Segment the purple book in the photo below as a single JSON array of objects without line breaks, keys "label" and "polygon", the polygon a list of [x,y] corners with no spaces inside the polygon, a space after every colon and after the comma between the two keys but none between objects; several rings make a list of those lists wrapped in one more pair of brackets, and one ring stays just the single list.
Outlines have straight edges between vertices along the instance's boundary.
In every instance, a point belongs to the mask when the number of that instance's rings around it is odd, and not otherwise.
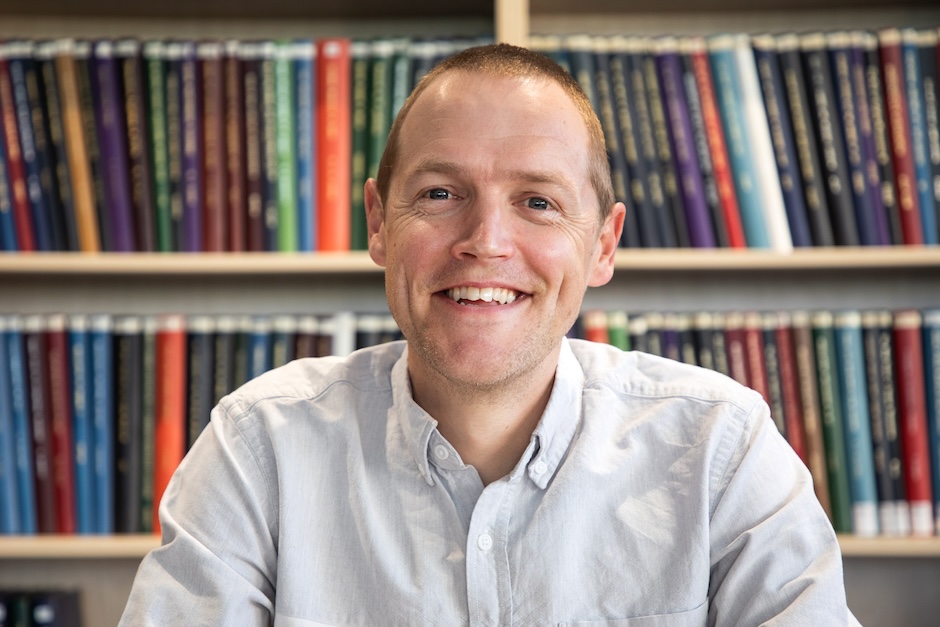
[{"label": "purple book", "polygon": [[117,64],[113,51],[113,42],[101,39],[94,44],[90,72],[101,161],[101,172],[104,194],[105,207],[112,250],[116,252],[132,252],[136,251],[128,162],[126,127],[123,104],[123,96]]},{"label": "purple book", "polygon": [[203,187],[204,183],[202,170],[203,154],[202,135],[199,128],[202,121],[202,88],[194,42],[182,42],[179,58],[179,90],[181,119],[182,191],[182,206],[183,210],[180,248],[181,252],[200,252],[204,250],[203,227],[204,201]]},{"label": "purple book", "polygon": [[666,112],[668,132],[679,185],[683,201],[691,245],[697,248],[712,248],[716,246],[715,235],[705,194],[700,165],[697,156],[689,111],[682,80],[682,70],[676,40],[670,36],[657,41],[655,58],[663,95],[663,101]]}]

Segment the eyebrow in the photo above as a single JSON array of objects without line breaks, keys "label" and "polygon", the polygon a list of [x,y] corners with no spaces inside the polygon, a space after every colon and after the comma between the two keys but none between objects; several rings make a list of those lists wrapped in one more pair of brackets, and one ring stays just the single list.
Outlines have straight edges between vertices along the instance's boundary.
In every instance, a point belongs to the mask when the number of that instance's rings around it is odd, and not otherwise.
[{"label": "eyebrow", "polygon": [[[571,179],[560,171],[528,169],[524,170],[511,170],[502,172],[502,176],[506,177],[512,180],[540,184],[553,184],[568,187],[576,187]],[[456,162],[434,159],[425,159],[417,164],[415,168],[409,173],[409,178],[426,174],[439,174],[455,176],[461,176],[466,172],[465,168]]]}]

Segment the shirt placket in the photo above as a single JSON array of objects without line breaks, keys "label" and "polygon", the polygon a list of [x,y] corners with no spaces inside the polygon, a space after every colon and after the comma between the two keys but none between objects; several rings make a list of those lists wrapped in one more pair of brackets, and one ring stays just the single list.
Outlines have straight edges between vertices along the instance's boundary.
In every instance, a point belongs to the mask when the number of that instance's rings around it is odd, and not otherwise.
[{"label": "shirt placket", "polygon": [[510,514],[513,490],[518,482],[505,478],[487,486],[483,491],[473,511],[466,548],[466,570],[470,626],[481,626],[510,625],[512,621],[511,585],[508,558],[508,546]]}]

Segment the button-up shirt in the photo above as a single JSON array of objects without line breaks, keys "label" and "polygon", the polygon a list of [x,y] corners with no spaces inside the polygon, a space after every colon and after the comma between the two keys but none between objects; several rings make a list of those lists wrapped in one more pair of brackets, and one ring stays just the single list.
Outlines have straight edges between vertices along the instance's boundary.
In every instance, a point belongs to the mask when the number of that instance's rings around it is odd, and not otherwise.
[{"label": "button-up shirt", "polygon": [[536,625],[856,625],[846,606],[840,553],[832,527],[815,497],[808,471],[778,432],[760,395],[716,373],[641,353],[566,338],[563,342],[550,399],[523,455],[509,475],[486,485],[437,429],[437,422],[412,400],[404,342],[358,351],[347,358],[302,359],[255,379],[219,403],[209,425],[178,468],[160,505],[164,544],[144,558],[122,621],[127,625]]}]

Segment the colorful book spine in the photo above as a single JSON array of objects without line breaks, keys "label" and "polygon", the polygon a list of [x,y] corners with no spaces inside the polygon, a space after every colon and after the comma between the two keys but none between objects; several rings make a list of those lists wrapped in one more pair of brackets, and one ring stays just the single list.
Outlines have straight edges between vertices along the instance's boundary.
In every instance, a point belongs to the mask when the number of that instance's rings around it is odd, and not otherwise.
[{"label": "colorful book spine", "polygon": [[295,142],[296,138],[295,111],[295,87],[292,75],[293,53],[293,43],[286,41],[274,43],[274,81],[275,109],[274,116],[275,126],[277,205],[277,252],[296,252],[299,248],[299,239],[297,205],[297,162]]},{"label": "colorful book spine", "polygon": [[225,42],[224,63],[225,107],[225,120],[226,176],[227,188],[225,196],[226,202],[228,233],[227,250],[234,252],[242,252],[246,250],[247,194],[245,184],[245,158],[246,150],[245,127],[245,99],[241,60],[239,56],[239,41],[229,39]]},{"label": "colorful book spine", "polygon": [[795,344],[791,318],[789,314],[785,312],[776,313],[777,323],[773,330],[775,335],[779,365],[779,375],[782,401],[786,426],[785,431],[786,439],[803,462],[809,466],[809,457],[805,427],[805,422],[800,394],[799,367],[797,361]]},{"label": "colorful book spine", "polygon": [[728,374],[735,380],[743,385],[749,385],[748,376],[749,372],[748,359],[748,353],[744,337],[744,315],[737,312],[731,312],[725,316],[724,334],[726,339],[726,343],[728,366]]},{"label": "colorful book spine", "polygon": [[0,122],[0,251],[17,252],[19,248],[17,240],[16,224],[14,218],[12,190],[6,164],[6,144],[2,122]]},{"label": "colorful book spine", "polygon": [[913,536],[932,536],[935,531],[928,430],[927,421],[926,388],[922,332],[923,326],[921,313],[915,310],[903,310],[894,313],[895,366],[898,400],[899,423],[903,455],[906,493],[910,506]]},{"label": "colorful book spine", "polygon": [[344,251],[350,249],[350,179],[349,166],[351,155],[351,134],[350,113],[351,109],[349,40],[342,38],[324,38],[317,41],[317,100],[318,176],[318,251]]},{"label": "colorful book spine", "polygon": [[940,36],[936,29],[917,30],[917,37],[920,67],[920,79],[924,100],[925,136],[927,140],[928,181],[926,186],[932,196],[936,216],[934,217],[938,230],[935,235],[940,241],[940,92],[938,88],[940,57],[938,50],[938,40]]},{"label": "colorful book spine", "polygon": [[931,462],[931,483],[934,488],[933,495],[935,530],[935,535],[940,535],[940,309],[931,309],[923,312],[924,367],[926,395],[929,443],[929,455]]},{"label": "colorful book spine", "polygon": [[275,69],[277,45],[272,41],[265,41],[260,44],[259,74],[260,82],[260,107],[261,179],[264,244],[264,249],[269,252],[276,252],[279,246],[278,239],[279,228],[278,191],[277,117],[277,96],[275,74]]},{"label": "colorful book spine", "polygon": [[114,441],[114,385],[113,320],[109,314],[99,314],[91,317],[90,322],[91,361],[93,429],[95,516],[96,527],[95,532],[101,534],[113,533],[115,520],[115,483],[114,470],[115,464]]},{"label": "colorful book spine", "polygon": [[111,240],[111,232],[107,211],[105,185],[103,178],[103,167],[101,147],[99,143],[96,113],[95,94],[98,90],[92,63],[92,42],[85,40],[75,40],[71,48],[78,88],[78,98],[80,103],[82,128],[86,150],[86,158],[91,174],[95,212],[97,218],[98,234],[102,251],[114,251]]},{"label": "colorful book spine", "polygon": [[213,376],[215,368],[213,361],[214,353],[213,347],[214,321],[211,316],[198,315],[188,318],[186,322],[188,364],[187,419],[187,450],[191,448],[208,423],[211,410],[214,404],[213,391]]},{"label": "colorful book spine", "polygon": [[778,343],[777,329],[780,323],[778,314],[774,312],[766,312],[760,315],[761,361],[764,371],[764,379],[766,384],[764,397],[770,408],[772,418],[780,434],[789,441],[791,435],[787,429],[789,425],[789,417],[784,402],[781,375],[781,367]]},{"label": "colorful book spine", "polygon": [[180,252],[202,252],[204,243],[205,221],[204,193],[205,181],[203,170],[204,150],[203,134],[200,127],[203,116],[201,78],[199,74],[194,41],[178,42],[178,53],[173,62],[178,69],[179,91],[180,184],[182,205],[182,212],[180,224]]},{"label": "colorful book spine", "polygon": [[54,464],[52,438],[52,424],[50,406],[50,394],[48,376],[48,357],[43,317],[39,315],[24,316],[23,332],[26,372],[28,387],[35,481],[37,528],[40,533],[57,533],[56,497],[54,479]]},{"label": "colorful book spine", "polygon": [[235,369],[237,333],[237,317],[229,315],[223,315],[215,318],[215,330],[213,342],[213,358],[214,370],[212,396],[213,401],[216,402],[224,396],[235,390],[237,386]]},{"label": "colorful book spine", "polygon": [[16,106],[10,79],[8,44],[0,44],[0,114],[2,121],[7,174],[12,202],[13,221],[15,225],[18,250],[22,252],[30,252],[37,249],[33,223],[32,211],[27,186],[17,124]]},{"label": "colorful book spine", "polygon": [[270,370],[272,365],[272,334],[271,319],[266,316],[254,316],[251,322],[248,352],[248,379],[253,379]]},{"label": "colorful book spine", "polygon": [[607,313],[608,338],[608,342],[612,345],[624,351],[630,350],[630,346],[628,330],[628,316],[624,311],[616,310]]},{"label": "colorful book spine", "polygon": [[242,42],[238,49],[242,75],[242,90],[244,97],[244,144],[245,150],[244,161],[246,209],[245,227],[246,251],[259,252],[265,250],[263,182],[262,127],[261,55],[260,44],[253,42]]},{"label": "colorful book spine", "polygon": [[20,532],[20,507],[16,477],[16,452],[13,413],[9,350],[8,345],[10,332],[8,316],[0,316],[0,534],[12,534]]},{"label": "colorful book spine", "polygon": [[92,358],[88,316],[74,315],[69,318],[68,326],[72,391],[72,406],[74,447],[76,511],[76,531],[80,534],[91,534],[97,531],[95,504],[94,455]]},{"label": "colorful book spine", "polygon": [[35,471],[32,438],[31,413],[25,349],[23,334],[23,319],[19,316],[13,315],[7,317],[6,330],[7,353],[9,360],[9,368],[13,432],[15,451],[15,482],[20,515],[20,533],[30,535],[38,532],[36,485],[34,481]]},{"label": "colorful book spine", "polygon": [[205,41],[196,46],[197,66],[202,90],[200,96],[202,104],[201,132],[203,140],[204,204],[204,234],[202,246],[206,252],[220,252],[228,249],[228,226],[229,214],[227,202],[228,189],[226,155],[226,123],[223,44],[217,41]]},{"label": "colorful book spine", "polygon": [[141,323],[142,353],[141,358],[141,418],[140,431],[141,435],[140,456],[139,514],[138,515],[140,533],[152,533],[153,529],[155,448],[156,394],[156,343],[157,319],[155,315],[143,315]]},{"label": "colorful book spine", "polygon": [[928,132],[925,110],[924,86],[918,42],[918,32],[914,29],[905,29],[901,31],[902,39],[901,47],[904,66],[904,73],[911,138],[911,144],[917,193],[923,234],[924,245],[938,245],[938,225],[936,204],[932,187],[932,173],[930,165]]},{"label": "colorful book spine", "polygon": [[44,331],[47,356],[46,360],[48,385],[50,440],[52,479],[56,503],[56,532],[62,534],[73,534],[76,530],[76,503],[73,446],[72,386],[69,359],[69,344],[65,316],[60,313],[46,317]]},{"label": "colorful book spine", "polygon": [[369,41],[357,40],[350,43],[351,84],[351,163],[350,167],[351,189],[351,249],[356,250],[366,250],[368,237],[365,218],[364,187],[366,180],[371,175],[368,170],[369,124],[369,74],[371,46]]},{"label": "colorful book spine", "polygon": [[115,514],[115,533],[138,533],[140,529],[140,506],[142,426],[142,330],[139,315],[123,315],[114,319],[113,327],[115,412],[114,418],[115,488],[116,509]]},{"label": "colorful book spine", "polygon": [[166,47],[162,41],[154,40],[145,43],[143,49],[147,89],[148,116],[147,127],[149,138],[149,159],[151,166],[154,220],[154,250],[160,252],[172,252],[175,248],[175,240],[170,171],[170,149],[167,88],[166,57]]},{"label": "colorful book spine", "polygon": [[[271,361],[271,367],[276,368],[295,360],[295,343],[297,330],[296,317],[292,315],[281,315],[275,317],[272,322]],[[377,333],[374,344],[379,342]]]},{"label": "colorful book spine", "polygon": [[186,396],[187,362],[185,319],[178,315],[160,316],[157,321],[155,368],[156,376],[155,399],[154,454],[153,520],[152,527],[155,533],[160,533],[159,506],[169,481],[182,459],[186,450]]},{"label": "colorful book spine", "polygon": [[317,182],[316,173],[315,148],[317,144],[314,121],[316,46],[312,40],[299,40],[292,43],[292,81],[294,85],[294,126],[296,130],[294,141],[297,163],[296,187],[297,211],[298,249],[305,252],[311,252],[316,250],[315,244],[317,240],[316,227],[317,218],[316,195]]}]

